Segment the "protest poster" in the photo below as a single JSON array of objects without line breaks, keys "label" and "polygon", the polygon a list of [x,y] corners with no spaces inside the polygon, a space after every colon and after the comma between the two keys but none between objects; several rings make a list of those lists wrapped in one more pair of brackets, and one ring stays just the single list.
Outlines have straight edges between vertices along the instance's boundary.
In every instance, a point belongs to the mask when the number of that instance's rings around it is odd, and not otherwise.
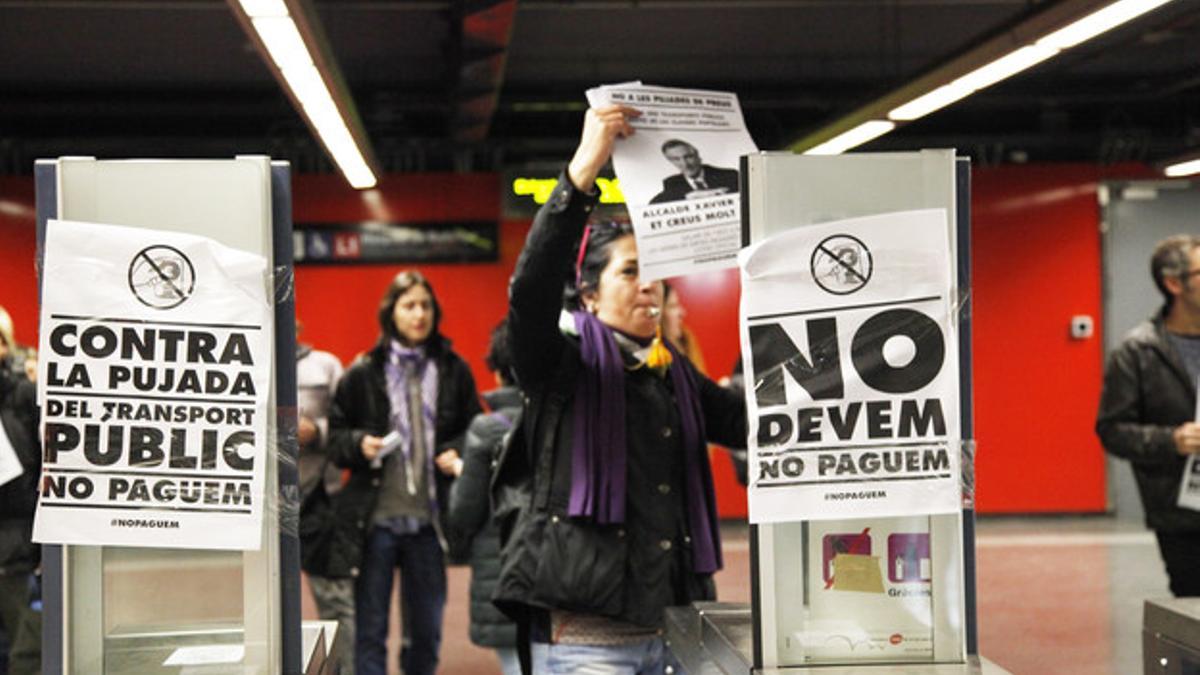
[{"label": "protest poster", "polygon": [[650,86],[635,82],[594,88],[586,93],[592,108],[618,103],[638,109],[642,115],[631,120],[636,133],[616,143],[612,163],[624,194],[637,239],[641,279],[648,280],[734,267],[741,244],[741,205],[738,168],[741,156],[757,150],[745,127],[739,101],[734,93]]},{"label": "protest poster", "polygon": [[961,509],[958,357],[950,249],[945,212],[939,209],[892,213],[795,228],[746,249],[739,255],[742,284],[740,328],[750,425],[749,516],[754,523],[957,512]]},{"label": "protest poster", "polygon": [[[1187,459],[1181,481],[1180,490],[1177,502],[1179,507],[1194,510],[1200,510],[1200,465],[1195,454],[1189,454]],[[1198,399],[1194,419],[1200,423],[1200,400]],[[1200,378],[1197,378],[1197,385],[1200,386]]]},{"label": "protest poster", "polygon": [[40,319],[38,390],[44,428],[43,464],[33,538],[42,543],[250,550],[261,546],[265,467],[271,456],[267,420],[272,371],[273,315],[268,298],[268,263],[264,257],[226,247],[206,237],[149,229],[53,220],[47,226],[43,267],[44,283]]}]

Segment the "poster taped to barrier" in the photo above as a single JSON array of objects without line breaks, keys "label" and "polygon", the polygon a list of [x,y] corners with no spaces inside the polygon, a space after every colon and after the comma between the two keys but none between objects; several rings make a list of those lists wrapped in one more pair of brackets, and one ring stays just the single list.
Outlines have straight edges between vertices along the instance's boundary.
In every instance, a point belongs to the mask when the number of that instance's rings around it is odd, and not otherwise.
[{"label": "poster taped to barrier", "polygon": [[741,198],[738,166],[742,155],[758,151],[745,126],[738,98],[734,93],[652,86],[634,82],[592,88],[586,95],[592,108],[618,103],[637,109],[642,115],[629,120],[636,133],[617,142],[613,154],[613,167],[620,182],[637,238],[641,279],[647,280],[736,267],[737,253],[741,246]]},{"label": "poster taped to barrier", "polygon": [[159,230],[51,220],[46,233],[40,325],[38,391],[44,429],[43,465],[33,537],[43,543],[251,550],[261,547],[265,467],[271,457],[268,418],[272,367],[273,315],[268,298],[268,263],[264,257],[226,247],[205,237]]},{"label": "poster taped to barrier", "polygon": [[958,512],[961,508],[958,356],[951,258],[945,211],[938,209],[894,213],[795,228],[744,250],[738,257],[742,272],[741,339],[750,421],[749,516],[754,523]]}]

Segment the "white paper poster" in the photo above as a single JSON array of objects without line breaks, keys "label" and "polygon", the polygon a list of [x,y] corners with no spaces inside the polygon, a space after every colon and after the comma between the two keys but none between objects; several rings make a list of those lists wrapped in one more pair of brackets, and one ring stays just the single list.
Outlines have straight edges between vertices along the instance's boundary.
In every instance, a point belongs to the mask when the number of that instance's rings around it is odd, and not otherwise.
[{"label": "white paper poster", "polygon": [[749,511],[751,523],[958,512],[961,508],[958,351],[946,213],[940,209],[894,213],[795,228],[746,249],[738,256],[742,272],[741,339],[750,420]]},{"label": "white paper poster", "polygon": [[0,487],[23,474],[24,470],[19,457],[8,436],[2,425],[0,425]]},{"label": "white paper poster", "polygon": [[689,90],[628,83],[595,88],[586,92],[590,106],[597,107],[618,103],[633,107],[643,113],[630,121],[636,133],[616,144],[612,161],[633,223],[637,240],[641,278],[648,280],[737,266],[736,253],[741,248],[739,174],[740,156],[757,150],[745,127],[737,95],[727,92]]},{"label": "white paper poster", "polygon": [[[1181,481],[1180,492],[1178,499],[1178,507],[1194,510],[1200,510],[1200,465],[1195,454],[1190,454],[1187,459]],[[1200,400],[1198,400],[1194,419],[1200,423]],[[1197,382],[1200,387],[1200,377]]]},{"label": "white paper poster", "polygon": [[164,231],[51,220],[46,233],[38,387],[44,430],[44,458],[33,538],[44,543],[256,550],[261,545],[265,464],[270,458],[267,414],[271,382],[273,333],[272,313],[267,294],[267,262],[264,257],[225,247],[206,237]]}]

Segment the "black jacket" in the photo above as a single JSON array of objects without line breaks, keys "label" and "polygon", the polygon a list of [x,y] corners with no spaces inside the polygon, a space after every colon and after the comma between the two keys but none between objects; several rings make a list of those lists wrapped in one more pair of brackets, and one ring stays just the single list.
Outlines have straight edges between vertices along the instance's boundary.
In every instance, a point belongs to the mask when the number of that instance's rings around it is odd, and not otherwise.
[{"label": "black jacket", "polygon": [[1161,315],[1138,325],[1109,357],[1105,373],[1103,391],[1095,429],[1108,453],[1130,460],[1144,508],[1148,528],[1166,532],[1200,532],[1200,512],[1176,506],[1186,458],[1178,453],[1173,438],[1173,431],[1182,423],[1194,420],[1196,407],[1196,389],[1179,357],[1168,342]]},{"label": "black jacket", "polygon": [[[575,380],[581,366],[578,341],[563,335],[558,329],[562,282],[570,273],[572,250],[596,198],[577,192],[564,177],[535,220],[511,282],[509,323],[516,373],[527,400],[522,426],[524,454],[506,453],[493,489],[498,496],[514,483],[524,480],[528,504],[509,518],[498,512],[504,543],[501,575],[493,599],[508,615],[525,620],[532,616],[530,610],[559,609],[608,617],[648,627],[660,627],[664,607],[713,598],[712,577],[692,572],[690,537],[686,519],[685,452],[698,452],[705,501],[715,504],[706,448],[684,448],[671,382],[643,367],[628,371],[625,381],[627,449],[625,524],[603,525],[567,515],[570,490]],[[746,438],[745,402],[694,371],[709,440],[731,447],[744,447]],[[693,368],[685,358],[671,367]]]},{"label": "black jacket", "polygon": [[[350,367],[339,382],[330,413],[328,451],[335,464],[351,470],[349,482],[333,499],[339,525],[332,549],[327,576],[334,577],[356,576],[368,533],[367,528],[377,500],[383,469],[373,469],[361,453],[360,442],[365,435],[385,436],[391,429],[390,405],[384,369],[387,346],[382,343]],[[438,373],[438,390],[434,455],[451,448],[462,450],[465,431],[471,419],[481,411],[473,378],[467,364],[452,351],[444,338],[435,337],[427,344],[428,354],[437,361]],[[435,525],[441,533],[451,479],[434,469],[438,510]]]},{"label": "black jacket", "polygon": [[521,392],[514,387],[505,387],[484,395],[493,412],[476,416],[467,430],[462,474],[452,484],[446,520],[446,537],[455,556],[469,559],[472,570],[470,589],[470,639],[477,645],[493,648],[516,647],[516,626],[492,604],[491,599],[500,571],[500,548],[498,527],[491,521],[489,493],[493,464],[498,458],[500,445],[519,419],[522,411]]},{"label": "black jacket", "polygon": [[31,542],[32,523],[37,501],[37,488],[41,466],[41,452],[38,437],[38,412],[34,385],[21,374],[17,374],[0,364],[0,422],[23,467],[23,474],[0,487],[0,574],[24,574],[34,569],[40,564],[40,547]]}]

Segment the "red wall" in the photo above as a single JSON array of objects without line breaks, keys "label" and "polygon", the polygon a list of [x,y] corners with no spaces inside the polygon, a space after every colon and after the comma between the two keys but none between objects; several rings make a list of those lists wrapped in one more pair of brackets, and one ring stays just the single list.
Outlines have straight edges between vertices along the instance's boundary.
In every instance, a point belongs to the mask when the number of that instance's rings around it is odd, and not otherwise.
[{"label": "red wall", "polygon": [[[977,509],[982,513],[1103,511],[1105,507],[1104,457],[1091,429],[1101,381],[1102,345],[1099,335],[1083,342],[1069,339],[1068,320],[1073,314],[1090,314],[1101,325],[1100,244],[1096,183],[1103,178],[1147,175],[1143,167],[1122,166],[1102,174],[1096,166],[1056,165],[977,169],[973,179],[973,331],[977,457]],[[294,217],[297,222],[340,222],[362,220],[424,221],[497,218],[500,211],[500,180],[496,174],[390,175],[375,192],[353,192],[337,176],[297,176],[294,183]],[[299,266],[295,280],[298,314],[305,326],[302,339],[337,354],[345,363],[374,343],[378,333],[375,315],[378,299],[400,265]],[[507,281],[529,225],[527,221],[501,222],[500,260],[496,263],[420,266],[433,283],[445,311],[443,330],[471,365],[482,391],[493,386],[482,360],[490,330],[505,313]],[[0,301],[14,317],[19,342],[36,343],[36,298],[33,190],[30,178],[0,178]],[[680,278],[674,281],[689,312],[687,322],[701,342],[710,377],[729,375],[738,352],[736,326],[738,285],[735,271]],[[713,459],[720,511],[726,517],[745,515],[745,492],[735,483],[728,460],[717,450]]]},{"label": "red wall", "polygon": [[1092,315],[1098,328],[1102,323],[1101,252],[1097,182],[1106,178],[1146,176],[1146,169],[1131,165],[1105,169],[1089,165],[1049,165],[978,169],[973,174],[973,354],[977,450],[977,510],[982,513],[1098,512],[1106,509],[1104,452],[1092,430],[1101,387],[1104,347],[1098,330],[1090,340],[1072,340],[1068,334],[1071,315]]},{"label": "red wall", "polygon": [[0,304],[9,312],[14,324],[15,339],[21,344],[35,345],[37,340],[37,289],[35,263],[36,257],[36,230],[34,188],[32,178],[0,176]]},{"label": "red wall", "polygon": [[[293,186],[293,217],[296,222],[353,222],[361,220],[420,221],[495,220],[500,209],[499,178],[493,174],[427,174],[386,177],[377,189],[364,194],[349,188],[339,176],[296,176]],[[297,312],[304,326],[301,340],[332,352],[349,364],[358,353],[369,349],[380,335],[376,315],[380,297],[396,273],[409,265],[299,265],[296,269]],[[490,332],[506,311],[508,278],[528,228],[529,222],[502,223],[499,263],[421,265],[420,270],[430,279],[443,309],[442,332],[452,340],[454,348],[470,363],[481,391],[495,386],[483,362]]]}]

